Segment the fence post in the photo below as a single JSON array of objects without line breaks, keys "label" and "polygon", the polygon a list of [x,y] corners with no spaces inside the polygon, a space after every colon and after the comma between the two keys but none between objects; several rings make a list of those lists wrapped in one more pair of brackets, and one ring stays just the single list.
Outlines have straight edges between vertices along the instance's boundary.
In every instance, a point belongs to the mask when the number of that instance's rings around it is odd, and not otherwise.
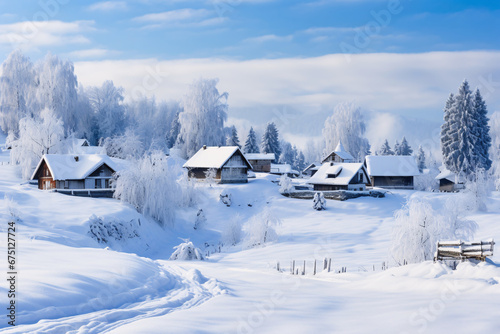
[{"label": "fence post", "polygon": [[327,268],[327,260],[328,259],[324,258],[323,265],[323,270],[326,270]]},{"label": "fence post", "polygon": [[314,275],[316,275],[316,260],[314,260],[313,276]]},{"label": "fence post", "polygon": [[330,272],[331,268],[331,258],[329,258],[328,267],[328,272]]},{"label": "fence post", "polygon": [[292,265],[292,274],[295,274],[295,260],[293,260]]},{"label": "fence post", "polygon": [[306,261],[304,260],[303,266],[303,270],[302,275],[305,275],[306,271]]},{"label": "fence post", "polygon": [[280,265],[278,260],[277,262],[277,270],[279,273],[280,269]]}]

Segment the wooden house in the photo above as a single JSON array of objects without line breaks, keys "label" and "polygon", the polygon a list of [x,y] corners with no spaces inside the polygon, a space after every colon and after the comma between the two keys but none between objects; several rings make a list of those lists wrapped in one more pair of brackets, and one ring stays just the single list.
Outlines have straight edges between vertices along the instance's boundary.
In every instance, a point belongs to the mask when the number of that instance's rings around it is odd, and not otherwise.
[{"label": "wooden house", "polygon": [[370,185],[370,182],[366,168],[362,163],[345,163],[325,162],[310,179],[307,183],[313,185],[315,191],[343,190],[362,191],[366,189],[366,185]]},{"label": "wooden house", "polygon": [[371,185],[374,187],[393,189],[414,189],[414,177],[420,175],[420,173],[415,158],[412,156],[367,156],[365,159],[365,166],[370,177]]},{"label": "wooden house", "polygon": [[337,146],[334,151],[333,151],[324,159],[323,159],[322,163],[332,162],[339,163],[348,163],[355,162],[354,158],[350,153],[346,151],[341,141],[340,140]]},{"label": "wooden house", "polygon": [[85,155],[63,154],[47,154],[42,157],[31,178],[38,181],[38,188],[42,190],[59,189],[79,190],[102,189],[110,189],[110,180],[115,172],[119,169],[114,161],[106,155]]},{"label": "wooden house", "polygon": [[248,176],[247,172],[252,169],[252,166],[237,146],[230,146],[210,147],[204,146],[182,166],[188,170],[189,178],[201,179],[205,179],[209,170],[215,170],[215,180],[220,183],[244,183],[248,182]]},{"label": "wooden house", "polygon": [[271,165],[272,163],[275,159],[275,154],[273,153],[246,153],[245,156],[248,161],[252,166],[254,172],[264,172],[269,173],[271,170]]},{"label": "wooden house", "polygon": [[311,177],[318,171],[322,164],[318,162],[314,162],[316,163],[312,163],[305,168],[302,172],[303,175]]},{"label": "wooden house", "polygon": [[436,180],[439,180],[439,190],[443,192],[455,192],[465,188],[465,183],[463,178],[459,177],[454,173],[448,170],[444,167],[441,167],[440,169],[441,173],[436,176]]}]

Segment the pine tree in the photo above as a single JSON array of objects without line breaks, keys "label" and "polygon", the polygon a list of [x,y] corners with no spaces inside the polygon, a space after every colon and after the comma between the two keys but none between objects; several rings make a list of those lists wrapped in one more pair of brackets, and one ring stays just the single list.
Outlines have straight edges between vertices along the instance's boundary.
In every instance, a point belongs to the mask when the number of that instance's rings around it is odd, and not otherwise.
[{"label": "pine tree", "polygon": [[397,155],[410,156],[413,152],[413,150],[409,145],[405,137],[403,137],[402,141],[399,147],[399,153],[397,153]]},{"label": "pine tree", "polygon": [[262,138],[261,149],[261,153],[275,153],[275,162],[277,162],[281,154],[281,149],[279,139],[279,134],[275,124],[272,122],[268,123],[264,134]]},{"label": "pine tree", "polygon": [[481,168],[479,169],[489,170],[492,164],[492,162],[489,157],[489,152],[491,145],[491,137],[489,133],[490,132],[489,121],[487,114],[488,113],[486,105],[483,99],[479,90],[476,90],[474,94],[473,100],[474,106],[474,116],[477,120],[477,124],[478,128],[476,132],[477,138],[474,147],[474,155],[476,158],[475,163],[476,169]]},{"label": "pine tree", "polygon": [[386,156],[390,155],[394,155],[394,153],[391,148],[389,144],[387,138],[384,143],[378,152],[378,155]]},{"label": "pine tree", "polygon": [[168,148],[172,148],[175,145],[179,135],[180,128],[179,117],[179,113],[177,113],[172,121],[170,131],[168,137],[167,144]]},{"label": "pine tree", "polygon": [[400,152],[401,152],[400,145],[397,139],[394,146],[394,150],[393,150],[395,155],[401,155]]},{"label": "pine tree", "polygon": [[425,153],[421,145],[420,145],[418,149],[417,155],[416,158],[418,167],[420,172],[422,172],[426,167],[426,162]]},{"label": "pine tree", "polygon": [[260,153],[259,147],[257,143],[257,140],[255,132],[253,129],[253,127],[251,127],[245,143],[244,149],[244,153]]},{"label": "pine tree", "polygon": [[282,164],[288,164],[293,165],[294,159],[294,151],[292,145],[288,142],[283,141],[281,145],[282,150],[281,154],[279,158],[279,163]]},{"label": "pine tree", "polygon": [[306,164],[305,159],[305,157],[302,151],[299,151],[296,157],[296,159],[294,163],[294,169],[298,170],[300,172],[306,167],[305,164]]},{"label": "pine tree", "polygon": [[458,146],[458,131],[457,133],[458,125],[456,114],[454,111],[455,98],[454,94],[450,94],[446,103],[444,110],[444,122],[441,128],[441,148],[442,152],[443,162],[445,166],[448,170],[452,170],[453,161],[457,158],[455,157]]},{"label": "pine tree", "polygon": [[232,126],[230,130],[231,132],[226,141],[226,146],[238,146],[240,149],[241,147],[240,142],[238,136],[237,131],[235,126]]}]

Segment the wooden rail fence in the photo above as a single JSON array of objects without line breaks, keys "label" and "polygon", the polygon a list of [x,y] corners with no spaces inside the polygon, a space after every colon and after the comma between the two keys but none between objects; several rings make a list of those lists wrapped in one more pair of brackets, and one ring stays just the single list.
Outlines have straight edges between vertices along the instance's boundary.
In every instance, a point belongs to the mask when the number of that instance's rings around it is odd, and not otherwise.
[{"label": "wooden rail fence", "polygon": [[437,248],[435,255],[434,260],[455,260],[476,259],[481,261],[485,261],[486,257],[493,256],[493,252],[495,243],[493,239],[488,241],[470,242],[464,242],[460,240],[456,241],[441,241],[437,243]]}]

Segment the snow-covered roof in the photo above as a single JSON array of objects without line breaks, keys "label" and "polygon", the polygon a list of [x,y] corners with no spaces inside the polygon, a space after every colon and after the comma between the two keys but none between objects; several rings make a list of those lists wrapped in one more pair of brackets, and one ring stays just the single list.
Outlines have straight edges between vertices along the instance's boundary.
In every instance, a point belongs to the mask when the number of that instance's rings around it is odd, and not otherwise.
[{"label": "snow-covered roof", "polygon": [[[248,161],[240,151],[239,147],[235,146],[212,146],[210,147],[204,146],[192,157],[182,166],[185,168],[210,168],[219,169],[223,167],[226,163],[236,152],[240,152],[246,165],[244,166],[239,166],[243,168],[246,167],[252,168],[251,164]],[[237,166],[231,166],[234,167],[239,167]]]},{"label": "snow-covered roof", "polygon": [[72,154],[47,154],[42,157],[31,178],[33,180],[43,161],[45,161],[51,173],[54,180],[81,180],[87,177],[104,164],[105,164],[114,171],[118,171],[123,168],[107,155],[87,154],[78,155]]},{"label": "snow-covered roof", "polygon": [[[348,185],[355,175],[362,169],[365,176],[365,182],[369,181],[366,172],[362,163],[332,163],[328,162],[323,164],[315,174],[311,177],[307,183],[311,184],[332,185]],[[336,178],[328,177],[329,173],[335,175],[340,172],[340,173]]]},{"label": "snow-covered roof", "polygon": [[274,161],[275,159],[275,154],[273,153],[247,153],[243,155],[245,156],[247,160],[269,160]]},{"label": "snow-covered roof", "polygon": [[412,156],[368,156],[364,159],[366,164],[368,173],[371,176],[416,176],[420,175],[420,174],[415,158]]},{"label": "snow-covered roof", "polygon": [[303,173],[307,172],[309,170],[318,170],[321,165],[321,163],[319,162],[315,162],[313,163],[312,163],[306,167],[303,171]]},{"label": "snow-covered roof", "polygon": [[[446,179],[454,183],[455,183],[456,179],[456,175],[455,173],[450,171],[443,166],[440,169],[441,172],[437,175],[435,179],[437,180]],[[459,183],[463,183],[464,182],[462,177],[459,177],[458,180]]]},{"label": "snow-covered roof", "polygon": [[294,174],[299,175],[299,172],[295,170],[293,170],[291,165],[287,164],[271,164],[271,166],[270,173],[279,174]]},{"label": "snow-covered roof", "polygon": [[341,141],[340,140],[337,146],[334,151],[327,156],[323,161],[324,162],[334,153],[338,156],[345,161],[353,161],[355,160],[353,156],[348,152],[345,149]]}]

